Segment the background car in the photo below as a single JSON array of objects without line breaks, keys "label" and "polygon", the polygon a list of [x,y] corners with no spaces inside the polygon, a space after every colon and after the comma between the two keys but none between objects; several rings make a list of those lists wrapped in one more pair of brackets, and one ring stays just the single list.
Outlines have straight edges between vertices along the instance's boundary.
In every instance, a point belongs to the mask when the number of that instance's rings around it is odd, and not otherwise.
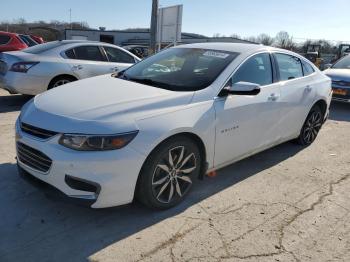
[{"label": "background car", "polygon": [[21,50],[28,47],[28,46],[18,35],[18,34],[0,31],[0,52],[14,51]]},{"label": "background car", "polygon": [[41,44],[45,42],[43,38],[42,37],[30,34],[29,36],[35,41],[39,44]]},{"label": "background car", "polygon": [[346,102],[350,102],[350,55],[347,55],[339,60],[333,65],[328,69],[324,71],[325,74],[332,79],[332,83],[333,95],[332,99],[335,101]]},{"label": "background car", "polygon": [[24,106],[16,124],[17,154],[19,170],[28,176],[33,176],[52,185],[70,197],[88,200],[94,209],[130,203],[135,197],[151,208],[167,209],[181,202],[190,191],[193,184],[207,172],[217,169],[281,143],[294,139],[305,146],[314,142],[328,114],[331,97],[331,80],[303,57],[292,52],[260,45],[223,43],[204,43],[185,45],[167,49],[146,59],[118,74],[100,76],[72,83],[37,96]]},{"label": "background car", "polygon": [[6,89],[11,93],[17,93],[31,95],[35,95],[55,87],[77,80],[99,75],[117,72],[124,69],[141,60],[139,58],[127,51],[117,46],[99,42],[66,40],[62,41],[56,41],[33,46],[22,51],[5,53],[0,54],[0,88]]},{"label": "background car", "polygon": [[31,36],[22,34],[20,34],[18,35],[21,40],[26,43],[28,47],[32,47],[33,46],[38,45],[38,41],[37,43]]}]

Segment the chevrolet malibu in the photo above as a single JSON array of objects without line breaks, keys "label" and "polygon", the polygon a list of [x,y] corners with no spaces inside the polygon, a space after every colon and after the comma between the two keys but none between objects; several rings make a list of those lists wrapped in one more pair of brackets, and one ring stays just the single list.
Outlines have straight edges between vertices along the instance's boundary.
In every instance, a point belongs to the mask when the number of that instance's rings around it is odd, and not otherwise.
[{"label": "chevrolet malibu", "polygon": [[90,200],[92,208],[102,208],[130,203],[135,198],[152,208],[161,209],[169,208],[181,202],[190,191],[194,183],[207,173],[286,141],[295,140],[305,146],[310,145],[315,139],[328,114],[331,97],[331,81],[307,60],[297,54],[284,50],[258,45],[223,43],[208,43],[187,45],[168,49],[148,58],[117,74],[100,76],[68,84],[39,95],[25,105],[16,123],[16,140],[18,167],[21,174],[35,177],[55,187],[71,198]]}]

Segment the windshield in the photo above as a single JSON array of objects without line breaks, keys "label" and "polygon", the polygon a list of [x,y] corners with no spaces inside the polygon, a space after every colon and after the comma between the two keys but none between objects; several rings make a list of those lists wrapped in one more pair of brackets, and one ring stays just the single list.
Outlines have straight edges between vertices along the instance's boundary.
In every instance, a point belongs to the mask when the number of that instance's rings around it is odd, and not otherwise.
[{"label": "windshield", "polygon": [[350,57],[349,55],[341,59],[332,66],[332,68],[339,69],[350,69]]},{"label": "windshield", "polygon": [[129,68],[119,77],[124,79],[174,91],[195,91],[203,89],[209,86],[220,74],[238,55],[238,53],[194,48],[172,48],[163,51],[140,62]]}]

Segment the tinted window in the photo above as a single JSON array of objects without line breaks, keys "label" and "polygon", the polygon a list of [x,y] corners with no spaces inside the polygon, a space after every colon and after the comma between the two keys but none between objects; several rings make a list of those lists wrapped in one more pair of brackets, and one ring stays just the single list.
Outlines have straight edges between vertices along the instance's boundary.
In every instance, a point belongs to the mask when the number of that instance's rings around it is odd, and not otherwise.
[{"label": "tinted window", "polygon": [[290,55],[282,54],[275,54],[276,59],[278,64],[279,72],[281,81],[289,80],[301,77],[303,76],[303,74],[301,62],[299,58]]},{"label": "tinted window", "polygon": [[257,84],[262,85],[267,85],[273,83],[272,74],[272,69],[271,64],[270,55],[266,53],[262,54],[259,54],[252,57],[247,60],[237,71],[234,75],[232,79],[232,84],[243,81],[244,82],[248,82]]},{"label": "tinted window", "polygon": [[65,53],[67,57],[68,58],[72,59],[76,59],[74,51],[74,49],[69,49],[71,50],[67,50]]},{"label": "tinted window", "polygon": [[102,55],[98,46],[81,46],[74,48],[76,59],[82,60],[97,61],[105,61]]},{"label": "tinted window", "polygon": [[104,48],[106,52],[108,59],[110,62],[123,63],[135,63],[135,62],[134,58],[125,52],[116,48],[108,47],[105,46]]},{"label": "tinted window", "polygon": [[315,72],[313,68],[309,63],[305,62],[303,62],[303,68],[304,76],[307,76]]},{"label": "tinted window", "polygon": [[194,91],[206,88],[212,83],[233,60],[237,57],[238,53],[223,51],[210,50],[197,48],[181,48],[179,47],[167,49],[138,63],[126,70],[124,74],[118,77],[128,80],[142,83],[160,88],[176,91]]},{"label": "tinted window", "polygon": [[0,35],[0,45],[4,45],[8,43],[9,42],[11,38],[9,36],[5,35]]}]

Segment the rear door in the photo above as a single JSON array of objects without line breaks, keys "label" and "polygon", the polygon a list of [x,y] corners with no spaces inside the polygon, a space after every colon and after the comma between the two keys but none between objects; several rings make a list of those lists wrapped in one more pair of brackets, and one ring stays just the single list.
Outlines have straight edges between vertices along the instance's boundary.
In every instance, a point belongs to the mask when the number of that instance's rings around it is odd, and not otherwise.
[{"label": "rear door", "polygon": [[272,144],[280,138],[278,127],[280,120],[280,84],[275,82],[271,58],[269,53],[262,53],[253,56],[244,62],[229,81],[228,86],[241,81],[255,83],[261,85],[261,90],[259,94],[255,95],[229,95],[225,97],[217,97],[214,102],[216,114],[216,132],[215,155],[215,166],[219,166],[231,161],[239,158]]},{"label": "rear door", "polygon": [[65,56],[70,60],[69,62],[71,69],[75,75],[77,75],[79,79],[101,75],[105,74],[110,73],[110,68],[107,62],[106,64],[107,59],[99,46],[95,45],[82,45],[84,46],[79,46],[65,51]]},{"label": "rear door", "polygon": [[278,75],[281,85],[281,113],[282,115],[280,128],[284,138],[296,135],[299,131],[307,115],[315,96],[315,88],[313,84],[313,72],[312,66],[303,65],[303,63],[299,58],[292,55],[281,53],[273,53],[277,66]]},{"label": "rear door", "polygon": [[135,63],[136,59],[132,56],[123,50],[121,49],[108,46],[104,46],[102,47],[104,50],[109,63],[110,70],[113,72],[117,72],[125,69],[129,67]]}]

